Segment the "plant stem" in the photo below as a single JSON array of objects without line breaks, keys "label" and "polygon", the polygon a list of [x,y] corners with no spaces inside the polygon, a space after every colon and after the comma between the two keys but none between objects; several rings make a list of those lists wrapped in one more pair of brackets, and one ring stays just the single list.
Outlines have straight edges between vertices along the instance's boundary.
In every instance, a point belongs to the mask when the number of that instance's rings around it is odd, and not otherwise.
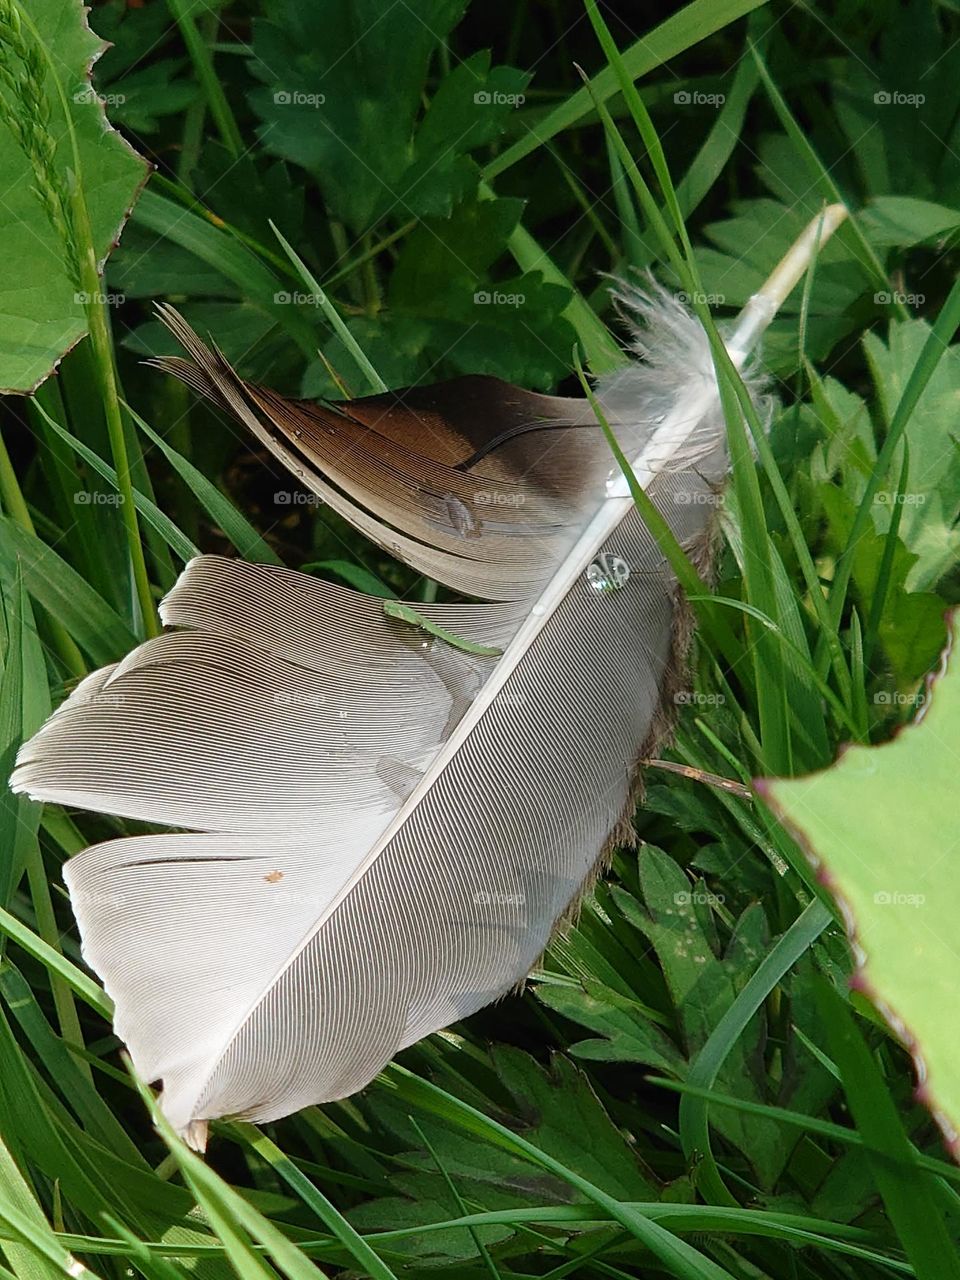
[{"label": "plant stem", "polygon": [[0,499],[9,516],[29,532],[34,532],[33,524],[14,469],[1,433],[0,435]]},{"label": "plant stem", "polygon": [[225,146],[234,158],[239,157],[243,150],[242,138],[214,66],[212,55],[204,37],[198,29],[188,6],[181,0],[168,0],[168,7],[180,31],[204,94],[208,107]]},{"label": "plant stem", "polygon": [[[160,630],[151,592],[140,538],[118,394],[111,334],[91,223],[83,192],[79,149],[69,101],[56,64],[37,31],[34,21],[16,5],[2,13],[6,38],[14,41],[24,68],[19,78],[11,74],[21,108],[17,122],[21,143],[33,163],[37,181],[36,191],[62,241],[66,264],[80,291],[75,300],[83,302],[122,502],[122,511],[144,631],[149,638],[158,635]],[[63,173],[53,164],[57,146],[49,129],[49,113],[43,88],[43,64],[47,67],[64,115],[73,166]],[[32,102],[39,105],[26,111]]]},{"label": "plant stem", "polygon": [[[190,190],[190,179],[199,157],[203,141],[204,127],[207,110],[207,99],[201,95],[185,111],[181,149],[176,168],[177,178],[184,187]],[[212,46],[217,32],[219,21],[219,13],[212,10],[200,18],[197,25],[201,41],[208,47]]]},{"label": "plant stem", "polygon": [[[32,839],[26,867],[27,881],[35,912],[38,934],[50,947],[59,952],[61,931],[55,916],[49,883],[38,840]],[[50,973],[51,991],[63,1040],[71,1048],[84,1050],[84,1039],[73,993],[68,983],[58,973]],[[78,1069],[92,1083],[93,1079],[91,1067],[80,1053],[73,1056]]]},{"label": "plant stem", "polygon": [[[32,535],[36,532],[4,441],[0,434],[0,500],[12,520]],[[81,678],[87,674],[86,664],[78,646],[60,622],[50,614],[46,614],[51,639],[67,669],[73,676]]]},{"label": "plant stem", "polygon": [[80,250],[80,275],[86,315],[119,491],[122,497],[121,514],[126,533],[136,592],[140,607],[143,629],[148,638],[159,635],[160,627],[150,588],[137,517],[115,372],[111,335],[88,215],[79,184],[74,176],[72,183],[72,205]]}]

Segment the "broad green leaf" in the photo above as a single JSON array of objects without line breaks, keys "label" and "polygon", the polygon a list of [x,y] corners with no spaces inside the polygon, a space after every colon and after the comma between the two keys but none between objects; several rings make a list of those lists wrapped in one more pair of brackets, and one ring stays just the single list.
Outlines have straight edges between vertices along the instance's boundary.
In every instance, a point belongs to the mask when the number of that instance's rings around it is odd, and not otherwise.
[{"label": "broad green leaf", "polygon": [[[491,280],[489,273],[519,221],[523,204],[515,199],[493,199],[461,204],[450,218],[421,224],[407,239],[392,276],[389,297],[396,332],[407,328],[419,348],[424,371],[435,379],[440,360],[454,373],[492,373],[526,386],[549,390],[567,371],[575,334],[561,314],[571,298],[567,287],[546,281],[537,270],[509,280]],[[377,363],[376,350],[367,349],[372,361]]]},{"label": "broad green leaf", "polygon": [[[63,241],[51,224],[35,191],[36,180],[31,163],[13,134],[4,112],[0,112],[0,171],[3,175],[3,199],[0,203],[0,238],[4,247],[4,268],[0,280],[0,389],[27,392],[35,388],[86,331],[83,303],[67,267]],[[22,8],[24,34],[43,48],[43,94],[51,112],[47,129],[55,144],[54,168],[64,184],[69,170],[78,177],[89,213],[97,259],[104,260],[111,249],[147,176],[147,164],[118,133],[106,126],[104,107],[91,86],[89,68],[105,47],[89,28],[81,0],[33,0]],[[23,66],[7,46],[2,55],[16,76]],[[14,89],[5,85],[1,91],[9,104],[18,97]]]},{"label": "broad green leaf", "polygon": [[935,241],[960,227],[960,210],[909,196],[877,196],[861,215],[861,222],[865,235],[879,248],[909,247],[928,241]]},{"label": "broad green leaf", "polygon": [[594,1061],[641,1063],[682,1076],[685,1063],[683,1057],[662,1030],[651,1023],[638,1004],[598,983],[585,979],[582,988],[541,983],[537,985],[537,997],[548,1007],[566,1018],[598,1033],[603,1038],[579,1041],[570,1046],[569,1052],[577,1058]]},{"label": "broad green leaf", "polygon": [[587,1076],[561,1055],[554,1056],[549,1072],[518,1050],[501,1045],[492,1052],[499,1076],[514,1100],[514,1110],[525,1124],[527,1137],[543,1152],[578,1172],[604,1191],[623,1199],[634,1198],[650,1187],[650,1182],[639,1166],[635,1155],[605,1110]]},{"label": "broad green leaf", "polygon": [[701,1252],[659,1228],[650,1214],[635,1209],[632,1204],[617,1199],[544,1150],[455,1096],[393,1063],[381,1074],[380,1081],[405,1103],[423,1112],[440,1117],[474,1139],[485,1141],[525,1158],[549,1173],[560,1178],[606,1212],[631,1235],[643,1243],[678,1280],[731,1280],[731,1273]]},{"label": "broad green leaf", "polygon": [[[932,592],[909,591],[905,584],[919,557],[911,553],[898,536],[894,548],[886,602],[878,628],[879,641],[892,670],[893,681],[899,691],[920,678],[932,665],[943,645],[945,636],[944,602]],[[858,604],[865,613],[873,600],[884,552],[886,535],[869,530],[858,539],[853,562],[853,586]],[[855,500],[836,486],[824,485],[819,494],[827,520],[828,544],[839,551],[846,545],[856,512]],[[893,700],[889,690],[881,689],[875,694],[875,701]]]},{"label": "broad green leaf", "polygon": [[[462,374],[492,374],[531,388],[551,390],[568,369],[576,334],[563,314],[572,297],[571,289],[535,268],[509,280],[500,278],[494,267],[518,227],[523,202],[515,199],[464,200],[448,218],[424,219],[404,241],[386,291],[388,307],[376,318],[356,317],[347,324],[351,335],[389,386]],[[356,390],[354,360],[340,339],[334,337],[323,349],[327,361]],[[303,389],[304,395],[342,397],[329,375],[313,366]]]},{"label": "broad green leaf", "polygon": [[[644,897],[644,908],[624,889],[615,890],[614,899],[625,916],[647,937],[657,953],[677,1012],[688,1056],[694,1058],[737,995],[737,975],[743,981],[756,968],[766,942],[762,934],[766,927],[759,908],[743,915],[729,944],[730,955],[718,956],[701,920],[700,905],[709,907],[712,896],[703,885],[693,885],[669,856],[647,845],[638,856],[639,879]],[[779,1129],[765,1120],[752,1116],[724,1114],[714,1119],[718,1129],[750,1159],[764,1183],[771,1184],[786,1154]],[[740,1096],[759,1101],[761,1094],[753,1066],[765,1031],[759,1014],[733,1047],[720,1075],[721,1087]],[[762,935],[751,943],[741,936],[758,927]]]},{"label": "broad green leaf", "polygon": [[957,920],[960,916],[960,880],[951,873],[958,833],[955,802],[957,757],[960,753],[960,672],[956,659],[956,627],[941,675],[931,685],[921,720],[881,747],[851,746],[833,767],[801,779],[764,781],[761,790],[783,822],[800,836],[824,883],[844,908],[860,969],[860,983],[922,1066],[920,1095],[938,1119],[954,1151],[960,1126],[960,1079],[955,1068],[960,1054],[960,1027],[944,1012],[952,1007],[960,977],[960,960],[956,947]]},{"label": "broad green leaf", "polygon": [[170,31],[171,19],[166,5],[133,7],[122,3],[107,3],[96,5],[91,16],[96,33],[111,43],[96,68],[97,89],[109,99],[114,121],[137,133],[153,133],[159,126],[158,118],[185,109],[199,97],[199,89],[186,72],[188,61],[185,57],[156,57]]},{"label": "broad green leaf", "polygon": [[108,276],[111,288],[128,299],[151,299],[167,294],[238,299],[242,296],[239,286],[214,266],[200,260],[190,249],[167,238],[159,239],[134,218],[124,233],[123,240],[111,257],[108,267]]},{"label": "broad green leaf", "polygon": [[[789,204],[762,197],[732,204],[729,218],[708,224],[703,233],[711,243],[696,251],[696,260],[708,303],[729,313],[741,308],[760,286],[808,222],[817,215],[822,203],[812,196],[808,204],[797,207],[795,197]],[[821,359],[854,324],[846,312],[865,287],[862,272],[836,236],[821,248],[812,293],[806,339],[806,351],[812,358]],[[802,290],[796,289],[783,305],[781,313],[768,330],[763,343],[763,365],[781,377],[798,367],[795,314],[801,308]]]},{"label": "broad green leaf", "polygon": [[[904,435],[909,448],[909,470],[905,492],[895,495],[890,487],[899,467],[896,463],[886,485],[874,498],[874,523],[881,532],[888,527],[893,502],[902,505],[899,536],[918,559],[905,579],[909,590],[926,590],[934,587],[941,576],[956,564],[960,553],[960,531],[955,527],[960,508],[960,442],[957,431],[957,405],[960,400],[960,347],[947,347],[908,420]],[[891,324],[886,345],[875,333],[866,333],[864,341],[885,423],[889,423],[930,334],[930,327],[920,320]]]},{"label": "broad green leaf", "polygon": [[456,202],[476,191],[480,171],[467,152],[496,139],[510,114],[522,101],[528,75],[507,67],[490,68],[489,53],[478,52],[451,69],[423,113],[422,94],[432,54],[464,12],[464,0],[429,0],[414,9],[404,4],[385,7],[376,0],[338,0],[320,7],[301,0],[271,0],[254,29],[255,73],[268,84],[251,95],[252,105],[264,123],[260,134],[267,149],[308,169],[317,178],[332,213],[355,231],[365,231],[379,216],[392,211],[401,217],[447,215]]},{"label": "broad green leaf", "polygon": [[128,74],[110,88],[108,96],[117,98],[117,103],[110,112],[115,122],[138,134],[156,133],[161,128],[161,118],[176,115],[198,99],[198,88],[184,73],[188,65],[187,59],[165,59]]},{"label": "broad green leaf", "polygon": [[831,79],[837,122],[850,142],[845,164],[872,195],[900,195],[931,200],[943,205],[956,205],[960,196],[960,170],[956,164],[954,122],[957,83],[960,76],[960,46],[942,23],[937,8],[922,0],[914,0],[890,8],[884,21],[856,38],[843,74]]}]

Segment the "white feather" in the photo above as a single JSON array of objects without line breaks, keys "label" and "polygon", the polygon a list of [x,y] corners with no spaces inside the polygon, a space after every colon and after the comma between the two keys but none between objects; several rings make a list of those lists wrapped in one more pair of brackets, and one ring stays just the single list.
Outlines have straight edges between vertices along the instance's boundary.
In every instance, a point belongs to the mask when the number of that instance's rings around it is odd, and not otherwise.
[{"label": "white feather", "polygon": [[[190,564],[162,607],[170,632],[86,679],[21,752],[12,787],[39,798],[193,830],[108,841],[72,858],[64,871],[89,961],[116,1004],[116,1027],[143,1078],[163,1081],[163,1110],[194,1145],[202,1146],[207,1120],[226,1114],[266,1120],[361,1089],[398,1050],[505,993],[525,976],[596,865],[630,803],[636,759],[658,730],[661,703],[675,663],[676,583],[612,470],[608,492],[555,563],[543,560],[532,525],[525,544],[540,563],[525,597],[499,604],[421,606],[431,621],[476,644],[504,649],[499,659],[465,651],[384,615],[382,602],[285,570],[204,557]],[[627,440],[640,440],[634,469],[683,542],[702,538],[710,505],[692,499],[716,486],[726,466],[713,363],[702,329],[674,299],[625,291],[621,298],[643,321],[637,364],[600,382],[597,395]],[[226,405],[244,397],[212,358],[194,383]],[[601,558],[628,570],[603,593],[589,567]]]}]

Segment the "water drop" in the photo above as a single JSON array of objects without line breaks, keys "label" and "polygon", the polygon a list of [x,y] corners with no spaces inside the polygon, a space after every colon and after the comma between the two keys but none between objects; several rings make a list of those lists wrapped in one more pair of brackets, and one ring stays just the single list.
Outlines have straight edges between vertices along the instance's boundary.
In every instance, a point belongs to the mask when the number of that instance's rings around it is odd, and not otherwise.
[{"label": "water drop", "polygon": [[480,524],[466,504],[454,495],[450,494],[444,494],[444,502],[449,520],[459,536],[466,538],[476,538],[481,536],[481,528]]},{"label": "water drop", "polygon": [[596,592],[603,594],[608,594],[624,586],[630,575],[629,565],[621,558],[609,553],[603,553],[589,565],[586,571],[586,581]]}]

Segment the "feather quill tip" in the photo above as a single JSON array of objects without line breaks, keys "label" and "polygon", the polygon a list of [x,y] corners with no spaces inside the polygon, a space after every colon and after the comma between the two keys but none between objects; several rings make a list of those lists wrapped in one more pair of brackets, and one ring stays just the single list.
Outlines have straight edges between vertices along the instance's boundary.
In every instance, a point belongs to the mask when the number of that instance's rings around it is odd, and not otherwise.
[{"label": "feather quill tip", "polygon": [[188,1147],[201,1154],[205,1154],[209,1135],[209,1124],[207,1120],[193,1119],[180,1132],[180,1136]]}]

